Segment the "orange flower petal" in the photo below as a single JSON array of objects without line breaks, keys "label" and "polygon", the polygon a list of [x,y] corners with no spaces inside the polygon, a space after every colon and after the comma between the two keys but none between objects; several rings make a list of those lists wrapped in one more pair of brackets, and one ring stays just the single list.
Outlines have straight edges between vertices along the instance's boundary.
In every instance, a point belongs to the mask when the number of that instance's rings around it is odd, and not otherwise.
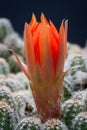
[{"label": "orange flower petal", "polygon": [[32,29],[31,27],[31,32],[32,36],[34,36],[37,29],[40,23],[36,23],[33,27]]},{"label": "orange flower petal", "polygon": [[51,27],[50,32],[51,44],[52,52],[52,56],[54,67],[54,74],[56,71],[58,58],[59,48],[59,39],[57,39],[56,40],[55,35]]},{"label": "orange flower petal", "polygon": [[39,47],[39,43],[38,45],[39,41],[39,37],[41,26],[41,24],[39,24],[39,25],[34,33],[33,38],[34,50],[35,55],[35,59],[36,63],[38,63],[40,66],[40,60]]},{"label": "orange flower petal", "polygon": [[24,39],[25,45],[24,43],[25,47],[26,59],[26,63],[30,72],[31,77],[34,76],[35,70],[35,61],[34,50],[33,41],[31,33],[30,28],[28,24],[25,24],[24,35]]},{"label": "orange flower petal", "polygon": [[50,66],[49,68],[50,70],[49,69],[50,73],[50,78],[52,78],[52,80],[55,73],[54,63],[53,54],[52,42],[51,37],[50,30],[50,26],[47,26],[46,30],[47,32],[46,38],[47,44],[46,43],[47,51],[48,61],[48,65],[46,66]]},{"label": "orange flower petal", "polygon": [[47,25],[48,23],[48,22],[44,14],[42,12],[41,14],[41,18],[40,18],[42,22],[42,18]]},{"label": "orange flower petal", "polygon": [[[68,48],[66,47],[67,43],[66,45],[67,41],[67,37],[68,27],[68,20],[66,20],[64,25],[65,35],[65,48]],[[65,56],[66,58],[66,54],[65,52]]]},{"label": "orange flower petal", "polygon": [[32,17],[30,24],[29,23],[30,28],[34,28],[33,27],[37,22],[36,18],[33,12]]},{"label": "orange flower petal", "polygon": [[67,33],[67,29],[68,25],[67,21],[63,21],[60,27],[59,34],[59,42],[60,40],[59,49],[59,56],[58,61],[57,65],[58,63],[57,68],[57,75],[59,75],[63,72],[64,66],[66,55],[66,47]]},{"label": "orange flower petal", "polygon": [[59,34],[55,26],[51,20],[50,19],[50,24],[51,28],[56,40],[59,41]]},{"label": "orange flower petal", "polygon": [[32,13],[32,18],[30,24],[29,24],[32,36],[33,34],[34,36],[35,31],[37,28],[39,24],[36,19],[35,15],[33,14]]},{"label": "orange flower petal", "polygon": [[51,27],[47,24],[46,23],[44,19],[44,17],[45,16],[41,15],[41,28],[39,38],[39,44],[40,58],[40,64],[42,72],[44,76],[45,80],[52,79],[50,78],[52,75],[53,71],[53,67],[51,54],[52,50],[51,52],[50,42],[50,38],[48,28]]}]

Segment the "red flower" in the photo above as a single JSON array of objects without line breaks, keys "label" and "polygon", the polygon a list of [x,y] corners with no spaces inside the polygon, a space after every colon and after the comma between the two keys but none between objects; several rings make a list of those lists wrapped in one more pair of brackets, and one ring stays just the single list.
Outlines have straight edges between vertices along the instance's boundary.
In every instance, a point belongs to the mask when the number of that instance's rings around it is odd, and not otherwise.
[{"label": "red flower", "polygon": [[49,118],[56,118],[60,117],[61,109],[61,104],[60,106],[61,100],[61,95],[63,87],[62,86],[63,81],[65,72],[63,72],[65,59],[66,57],[66,52],[67,32],[68,21],[63,21],[58,32],[51,20],[49,23],[43,14],[41,16],[41,22],[37,22],[36,18],[35,17],[33,13],[33,15],[30,24],[25,23],[24,34],[25,56],[26,54],[26,65],[20,61],[15,52],[13,51],[12,51],[16,57],[17,60],[21,68],[24,72],[28,78],[30,81],[31,79],[31,87],[34,98],[38,112],[38,113],[40,116],[41,121],[44,122]]}]

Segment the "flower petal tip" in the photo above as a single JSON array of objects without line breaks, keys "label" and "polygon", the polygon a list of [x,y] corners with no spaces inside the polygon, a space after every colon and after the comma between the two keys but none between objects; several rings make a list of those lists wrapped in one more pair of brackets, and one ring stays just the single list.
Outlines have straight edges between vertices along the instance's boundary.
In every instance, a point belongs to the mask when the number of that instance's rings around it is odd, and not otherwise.
[{"label": "flower petal tip", "polygon": [[63,19],[62,22],[63,27],[66,28],[67,25],[68,27],[68,19]]},{"label": "flower petal tip", "polygon": [[35,14],[33,12],[32,15],[32,20],[30,21],[37,21],[36,18]]},{"label": "flower petal tip", "polygon": [[24,25],[24,30],[28,27],[28,23],[26,21]]},{"label": "flower petal tip", "polygon": [[41,18],[40,18],[42,23],[48,23],[48,22],[44,14],[42,12],[41,14]]}]

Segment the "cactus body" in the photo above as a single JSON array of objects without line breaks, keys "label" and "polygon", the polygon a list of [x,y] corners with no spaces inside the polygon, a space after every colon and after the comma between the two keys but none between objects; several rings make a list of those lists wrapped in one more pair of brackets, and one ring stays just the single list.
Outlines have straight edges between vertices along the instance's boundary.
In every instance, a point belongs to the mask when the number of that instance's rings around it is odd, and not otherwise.
[{"label": "cactus body", "polygon": [[15,79],[11,78],[8,78],[0,80],[0,85],[4,86],[2,85],[4,85],[12,92],[17,91],[23,89],[24,89],[24,88],[23,84],[19,81]]},{"label": "cactus body", "polygon": [[71,100],[67,100],[63,105],[63,107],[62,116],[65,123],[68,127],[71,127],[72,122],[73,118],[75,118],[76,115],[85,110],[84,104],[78,99],[69,99]]},{"label": "cactus body", "polygon": [[6,45],[2,44],[0,44],[0,57],[6,58],[7,59],[9,55],[8,47]]},{"label": "cactus body", "polygon": [[72,91],[68,83],[66,82],[64,82],[63,88],[64,86],[63,90],[62,99],[63,102],[67,100],[72,97]]},{"label": "cactus body", "polygon": [[9,92],[6,88],[0,87],[0,102],[5,102],[9,105],[11,109],[14,114],[14,125],[16,125],[17,124],[19,120],[19,116],[17,112],[16,103],[10,91]]},{"label": "cactus body", "polygon": [[[14,73],[20,72],[21,70],[14,55],[11,55],[8,59],[8,63],[10,67],[11,72]],[[20,55],[19,57],[23,62],[23,59]]]},{"label": "cactus body", "polygon": [[24,91],[20,91],[13,93],[13,96],[15,99],[17,107],[17,110],[19,114],[20,118],[23,118],[27,116],[36,115],[37,113],[36,108],[33,97],[31,93],[31,90],[26,90]]},{"label": "cactus body", "polygon": [[82,112],[84,113],[81,113],[75,117],[75,119],[73,121],[73,130],[87,130],[87,112]]},{"label": "cactus body", "polygon": [[0,42],[4,42],[3,41],[5,37],[13,32],[14,32],[14,31],[11,24],[9,20],[4,18],[0,18]]},{"label": "cactus body", "polygon": [[8,64],[4,58],[0,58],[0,74],[2,74],[6,75],[10,73],[10,69]]},{"label": "cactus body", "polygon": [[6,102],[0,102],[0,130],[14,130],[15,124],[14,125],[15,116],[14,118],[14,113],[10,107]]},{"label": "cactus body", "polygon": [[52,120],[48,120],[44,125],[44,130],[68,130],[66,126],[65,127],[64,122],[63,124],[60,120],[56,119],[50,119]]},{"label": "cactus body", "polygon": [[38,118],[30,117],[23,119],[18,125],[16,129],[17,130],[41,130],[40,121],[39,122]]},{"label": "cactus body", "polygon": [[15,78],[21,82],[25,87],[25,89],[29,89],[30,87],[29,81],[26,76],[25,76],[23,72],[20,72],[16,74],[15,77]]},{"label": "cactus body", "polygon": [[87,60],[81,56],[76,54],[73,54],[69,56],[66,61],[65,66],[65,70],[67,70],[71,67],[75,67],[75,68],[70,70],[68,74],[65,78],[65,80],[69,82],[70,86],[70,87],[72,90],[73,91],[81,90],[87,87],[87,68],[86,70],[87,66],[87,63],[86,65]]},{"label": "cactus body", "polygon": [[76,90],[75,94],[74,92],[72,98],[74,99],[78,99],[84,103],[85,103],[86,98],[87,94],[87,90],[81,90],[83,91],[79,91],[77,92]]},{"label": "cactus body", "polygon": [[23,46],[23,41],[17,33],[13,33],[9,35],[4,39],[4,43],[7,47],[8,46],[9,49],[11,49],[15,50],[18,54],[23,55],[24,55],[24,49],[23,48],[24,44]]}]

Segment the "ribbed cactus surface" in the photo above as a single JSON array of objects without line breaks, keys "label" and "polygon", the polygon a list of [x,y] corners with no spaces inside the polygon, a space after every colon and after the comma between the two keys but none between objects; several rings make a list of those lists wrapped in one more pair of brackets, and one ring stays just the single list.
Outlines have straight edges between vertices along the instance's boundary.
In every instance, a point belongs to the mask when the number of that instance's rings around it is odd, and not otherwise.
[{"label": "ribbed cactus surface", "polygon": [[15,123],[15,118],[14,113],[10,106],[5,102],[0,102],[0,130],[14,130],[16,124]]},{"label": "ribbed cactus surface", "polygon": [[81,113],[75,117],[75,119],[73,121],[73,130],[87,130],[87,112],[82,112],[84,113]]},{"label": "ribbed cactus surface", "polygon": [[38,118],[30,117],[28,118],[26,118],[21,121],[18,125],[16,129],[17,130],[41,130],[41,127],[40,122]]}]

